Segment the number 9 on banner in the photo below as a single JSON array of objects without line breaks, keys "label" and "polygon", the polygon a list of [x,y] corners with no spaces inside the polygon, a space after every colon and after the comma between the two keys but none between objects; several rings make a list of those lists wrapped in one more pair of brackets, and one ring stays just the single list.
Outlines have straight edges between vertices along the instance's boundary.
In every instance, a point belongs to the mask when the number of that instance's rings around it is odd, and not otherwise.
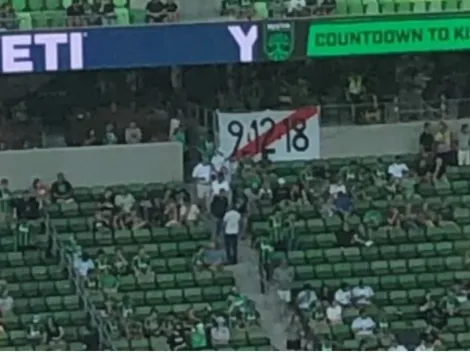
[{"label": "number 9 on banner", "polygon": [[218,112],[219,142],[221,150],[231,151],[231,156],[235,159],[245,156],[258,160],[263,153],[267,153],[272,161],[310,160],[320,157],[320,140],[319,107],[308,107],[290,111],[278,111],[268,110],[260,112],[236,113],[228,113]]}]

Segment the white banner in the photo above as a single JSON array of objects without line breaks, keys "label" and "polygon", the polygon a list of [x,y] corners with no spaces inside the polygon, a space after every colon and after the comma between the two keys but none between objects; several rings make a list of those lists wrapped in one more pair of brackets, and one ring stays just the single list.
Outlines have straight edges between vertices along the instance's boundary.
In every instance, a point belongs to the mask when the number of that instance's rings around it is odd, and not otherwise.
[{"label": "white banner", "polygon": [[259,112],[237,113],[230,113],[218,112],[219,142],[220,149],[226,154],[238,159],[243,156],[248,156],[256,159],[260,158],[263,152],[267,152],[271,161],[279,161],[307,160],[320,158],[320,126],[319,121],[320,107],[307,107],[294,110],[279,111],[267,110]]}]

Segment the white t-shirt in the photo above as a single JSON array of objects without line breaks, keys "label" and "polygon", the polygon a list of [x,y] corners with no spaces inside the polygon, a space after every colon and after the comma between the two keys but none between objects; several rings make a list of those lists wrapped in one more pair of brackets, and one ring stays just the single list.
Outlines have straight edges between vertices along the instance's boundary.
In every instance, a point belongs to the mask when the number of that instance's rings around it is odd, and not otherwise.
[{"label": "white t-shirt", "polygon": [[387,350],[390,351],[408,351],[406,347],[402,345],[395,345],[397,346],[392,346]]},{"label": "white t-shirt", "polygon": [[303,290],[298,294],[297,299],[298,305],[300,309],[306,310],[310,308],[310,307],[317,299],[316,293],[313,291],[307,290]]},{"label": "white t-shirt", "polygon": [[344,184],[338,185],[340,184],[334,184],[334,183],[329,186],[329,194],[335,197],[341,192],[345,194],[347,193],[346,187]]},{"label": "white t-shirt", "polygon": [[0,310],[3,312],[8,312],[13,308],[14,302],[13,298],[11,296],[7,296],[3,298],[0,298]]},{"label": "white t-shirt", "polygon": [[344,291],[342,289],[338,289],[335,294],[334,300],[335,299],[340,305],[347,305],[351,304],[351,296],[352,298],[351,292],[350,290]]},{"label": "white t-shirt", "polygon": [[211,163],[213,167],[216,172],[220,172],[223,167],[226,167],[229,171],[230,169],[230,165],[229,163],[224,156],[217,154],[213,156],[211,160]]},{"label": "white t-shirt", "polygon": [[128,193],[129,194],[118,194],[115,199],[115,204],[123,209],[124,212],[130,212],[135,202],[135,198],[132,194]]},{"label": "white t-shirt", "polygon": [[356,332],[357,335],[369,335],[373,334],[373,330],[376,326],[376,324],[370,317],[366,317],[364,318],[359,316],[354,319],[351,326],[352,330]]},{"label": "white t-shirt", "polygon": [[434,348],[432,347],[425,347],[427,346],[423,343],[422,343],[414,350],[417,351],[434,351]]},{"label": "white t-shirt", "polygon": [[224,180],[225,181],[220,182],[217,180],[215,181],[213,181],[211,186],[213,194],[218,195],[221,190],[224,190],[228,192],[230,189],[230,187],[228,181]]},{"label": "white t-shirt", "polygon": [[227,345],[230,339],[230,331],[227,327],[223,326],[225,327],[215,327],[211,328],[211,333],[212,343],[215,345]]},{"label": "white t-shirt", "polygon": [[186,219],[190,221],[195,221],[198,219],[200,212],[199,208],[194,204],[192,204],[188,206],[186,205],[184,205],[180,207],[180,215],[181,217],[186,215]]},{"label": "white t-shirt", "polygon": [[224,225],[225,234],[235,235],[239,234],[240,230],[240,225],[241,215],[238,211],[234,210],[230,210],[225,214],[223,219]]},{"label": "white t-shirt", "polygon": [[342,308],[338,303],[335,307],[331,306],[326,309],[326,314],[329,321],[334,323],[337,322],[341,322],[342,320]]},{"label": "white t-shirt", "polygon": [[388,174],[389,174],[394,177],[398,178],[402,178],[404,172],[409,170],[406,164],[402,163],[398,164],[399,163],[394,163],[388,166]]},{"label": "white t-shirt", "polygon": [[198,180],[202,178],[204,182],[210,183],[211,179],[212,168],[211,166],[212,165],[199,163],[194,168],[192,173],[192,177],[198,179]]},{"label": "white t-shirt", "polygon": [[358,286],[353,288],[352,293],[353,298],[356,300],[356,303],[364,304],[368,304],[372,303],[370,301],[373,296],[374,296],[374,292],[371,287],[367,286],[359,287]]},{"label": "white t-shirt", "polygon": [[290,0],[288,6],[288,12],[291,12],[298,9],[302,9],[302,8],[306,7],[306,0]]},{"label": "white t-shirt", "polygon": [[81,276],[86,276],[88,273],[88,271],[95,268],[95,266],[92,260],[90,259],[89,259],[86,261],[81,260],[79,257],[74,263],[74,268],[78,271]]}]

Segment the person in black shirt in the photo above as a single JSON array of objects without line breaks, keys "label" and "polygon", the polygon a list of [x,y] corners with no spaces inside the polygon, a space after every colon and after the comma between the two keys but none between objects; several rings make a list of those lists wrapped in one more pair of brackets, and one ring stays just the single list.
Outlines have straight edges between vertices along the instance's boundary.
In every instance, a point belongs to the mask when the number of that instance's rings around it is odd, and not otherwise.
[{"label": "person in black shirt", "polygon": [[285,179],[281,178],[278,180],[278,184],[273,187],[273,204],[277,204],[283,201],[283,200],[287,200],[290,199],[290,189],[286,183]]},{"label": "person in black shirt", "polygon": [[431,172],[432,170],[427,161],[425,158],[420,158],[418,161],[416,169],[416,173],[419,178],[423,181],[428,182],[430,181]]},{"label": "person in black shirt", "polygon": [[430,129],[431,129],[431,126],[429,122],[425,122],[422,133],[420,134],[419,141],[420,146],[423,153],[427,153],[432,152],[434,145],[434,136]]},{"label": "person in black shirt", "polygon": [[72,4],[67,8],[66,12],[68,19],[68,25],[72,27],[76,27],[81,26],[84,22],[83,16],[85,15],[85,11],[83,6],[80,2],[79,0],[73,0]]},{"label": "person in black shirt", "polygon": [[177,351],[187,349],[187,345],[184,332],[184,329],[181,323],[178,322],[174,327],[168,337],[167,342],[168,345],[172,351]]},{"label": "person in black shirt", "polygon": [[41,215],[40,212],[40,207],[39,203],[36,198],[37,197],[32,196],[29,192],[25,192],[23,197],[17,199],[14,203],[14,210],[16,219],[21,220],[35,220],[39,219]]},{"label": "person in black shirt", "polygon": [[155,23],[164,22],[167,17],[168,17],[167,2],[166,0],[151,0],[147,3],[146,8],[146,22],[149,23]]},{"label": "person in black shirt", "polygon": [[219,236],[223,234],[223,218],[228,208],[228,204],[227,193],[224,189],[221,189],[219,194],[213,196],[210,206],[210,210],[212,217],[212,234],[213,238],[217,238]]},{"label": "person in black shirt", "polygon": [[63,173],[57,173],[57,180],[52,184],[51,189],[51,197],[52,201],[56,201],[61,203],[64,202],[69,202],[73,201],[72,194],[73,196],[73,188],[71,184],[65,177]]}]

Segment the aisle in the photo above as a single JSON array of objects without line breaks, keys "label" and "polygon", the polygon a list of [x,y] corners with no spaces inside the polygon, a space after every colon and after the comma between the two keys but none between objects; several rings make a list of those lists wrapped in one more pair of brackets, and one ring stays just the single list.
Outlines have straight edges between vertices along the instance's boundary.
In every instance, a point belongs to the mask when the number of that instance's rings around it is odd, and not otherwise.
[{"label": "aisle", "polygon": [[250,248],[248,241],[242,241],[239,246],[239,264],[227,267],[227,270],[233,271],[236,285],[239,291],[247,296],[255,302],[257,309],[261,315],[261,327],[265,330],[267,337],[271,339],[271,343],[277,350],[285,350],[285,343],[286,339],[285,332],[286,321],[281,321],[280,317],[279,304],[277,304],[277,298],[274,292],[267,295],[262,294],[259,280],[258,267],[258,261],[256,252]]}]

